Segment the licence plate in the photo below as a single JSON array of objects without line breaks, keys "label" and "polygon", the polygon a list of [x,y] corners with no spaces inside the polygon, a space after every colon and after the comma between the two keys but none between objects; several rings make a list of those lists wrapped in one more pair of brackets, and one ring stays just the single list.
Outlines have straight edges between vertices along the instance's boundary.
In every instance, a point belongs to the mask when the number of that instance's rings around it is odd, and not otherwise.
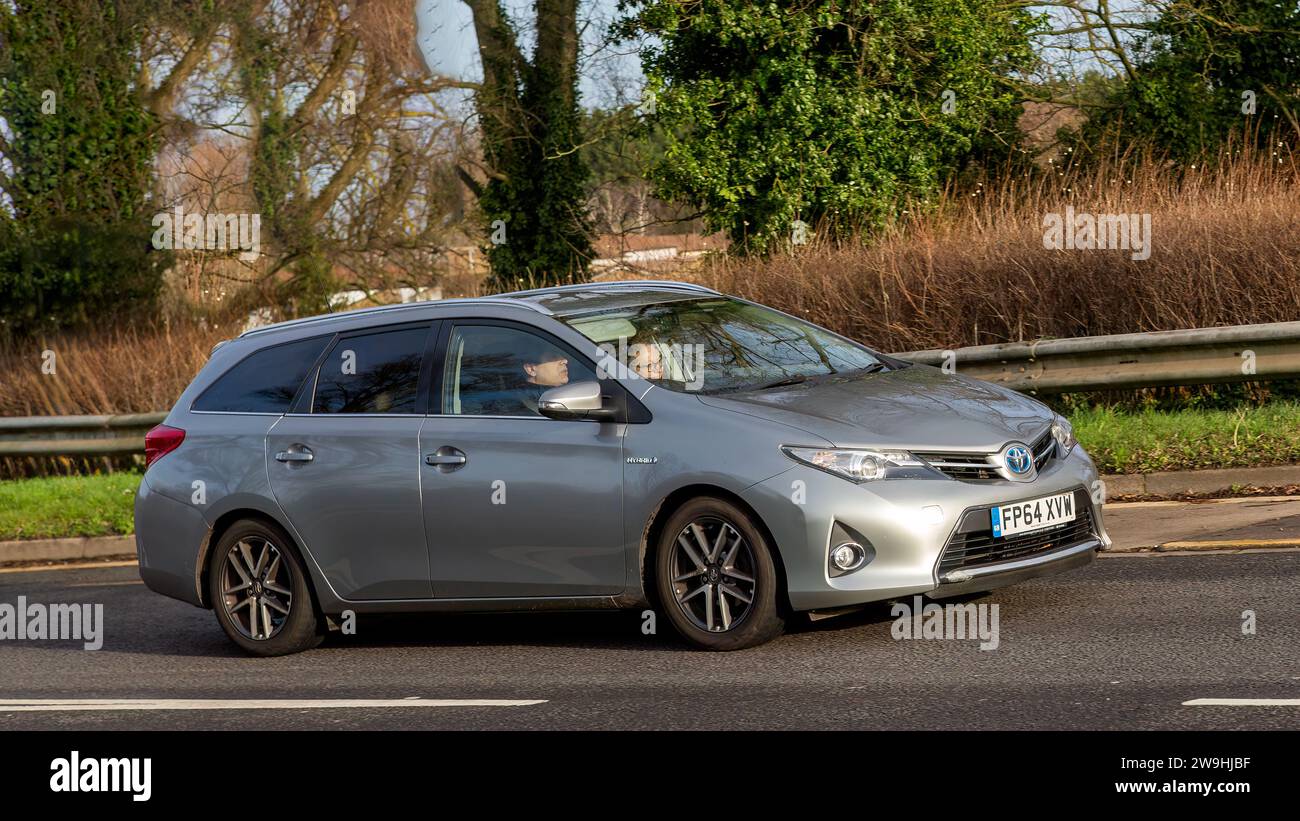
[{"label": "licence plate", "polygon": [[1047,528],[1073,521],[1077,516],[1073,491],[1037,499],[998,506],[991,509],[992,532],[995,539]]}]

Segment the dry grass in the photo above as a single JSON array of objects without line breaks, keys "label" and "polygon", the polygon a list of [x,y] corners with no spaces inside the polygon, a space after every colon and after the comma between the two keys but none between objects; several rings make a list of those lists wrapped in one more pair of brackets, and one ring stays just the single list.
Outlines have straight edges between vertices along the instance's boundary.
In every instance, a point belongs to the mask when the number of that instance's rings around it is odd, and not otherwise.
[{"label": "dry grass", "polygon": [[[147,329],[124,329],[0,344],[0,416],[29,416],[130,413],[168,410],[206,361],[213,344],[234,334],[198,324]],[[0,478],[79,474],[128,468],[142,463],[142,454],[138,457],[58,458],[0,459]],[[53,352],[54,373],[45,373],[41,367],[48,361],[47,351]]]},{"label": "dry grass", "polygon": [[[1175,167],[1146,158],[1118,160],[1088,171],[1062,171],[946,193],[938,204],[910,217],[878,242],[804,246],[790,254],[759,261],[718,258],[695,277],[706,284],[790,311],[887,351],[946,348],[1006,341],[1296,320],[1300,318],[1300,182],[1294,158],[1239,152],[1207,167]],[[1062,212],[1071,204],[1078,213],[1151,213],[1152,253],[1147,261],[1133,260],[1127,252],[1108,250],[1047,250],[1043,244],[1043,215]]]},{"label": "dry grass", "polygon": [[[815,244],[762,261],[717,257],[689,275],[692,279],[796,313],[889,351],[940,348],[1013,340],[1296,320],[1300,318],[1300,179],[1293,158],[1242,154],[1209,168],[1177,169],[1148,160],[1119,161],[1091,171],[1037,175],[945,194],[936,207],[914,215],[874,243]],[[187,322],[154,328],[124,329],[0,344],[0,416],[143,412],[168,408],[206,360],[214,342],[237,334],[235,325]],[[1043,215],[1069,206],[1094,213],[1151,213],[1153,238],[1151,259],[1139,261],[1120,251],[1058,251],[1043,249]],[[447,296],[483,294],[482,281],[468,276],[442,283]],[[41,373],[44,350],[55,351],[56,374]]]},{"label": "dry grass", "polygon": [[[194,324],[153,329],[125,329],[8,344],[0,348],[0,416],[96,414],[145,412],[168,409],[206,361],[213,345],[235,332]],[[54,352],[54,373],[48,375],[41,370],[48,350]]]}]

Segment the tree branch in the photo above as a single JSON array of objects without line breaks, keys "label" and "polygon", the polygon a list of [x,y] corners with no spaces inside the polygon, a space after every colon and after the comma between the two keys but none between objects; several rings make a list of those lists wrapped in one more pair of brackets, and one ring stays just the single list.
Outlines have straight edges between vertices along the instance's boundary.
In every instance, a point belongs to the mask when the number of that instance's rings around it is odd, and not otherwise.
[{"label": "tree branch", "polygon": [[460,165],[456,163],[455,168],[455,172],[457,176],[466,186],[476,198],[481,198],[484,190],[482,185]]},{"label": "tree branch", "polygon": [[360,38],[350,32],[341,35],[331,57],[330,63],[315,86],[292,116],[293,128],[298,130],[314,118],[323,104],[337,88],[357,47]]},{"label": "tree branch", "polygon": [[206,54],[218,27],[216,21],[211,21],[205,25],[195,37],[186,51],[163,82],[145,96],[145,105],[160,120],[166,120],[174,105],[181,86],[197,68]]}]

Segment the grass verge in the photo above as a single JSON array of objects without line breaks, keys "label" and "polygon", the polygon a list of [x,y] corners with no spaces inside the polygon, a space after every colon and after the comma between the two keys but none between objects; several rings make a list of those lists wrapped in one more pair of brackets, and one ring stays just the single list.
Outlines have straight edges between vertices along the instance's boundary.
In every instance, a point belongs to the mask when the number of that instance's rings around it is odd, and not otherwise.
[{"label": "grass verge", "polygon": [[1129,411],[1112,408],[1094,408],[1077,410],[1069,415],[1077,436],[1103,473],[1144,473],[1162,471],[1265,466],[1300,462],[1300,403],[1286,401],[1229,410],[1194,409]]},{"label": "grass verge", "polygon": [[133,519],[134,496],[142,477],[137,472],[118,473],[0,481],[0,540],[56,538],[131,534],[134,530]]}]

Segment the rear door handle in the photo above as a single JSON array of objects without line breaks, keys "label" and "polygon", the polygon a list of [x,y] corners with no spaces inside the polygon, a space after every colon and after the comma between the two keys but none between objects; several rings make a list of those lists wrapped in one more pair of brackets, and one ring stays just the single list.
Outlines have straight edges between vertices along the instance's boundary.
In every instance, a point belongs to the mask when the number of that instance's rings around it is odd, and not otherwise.
[{"label": "rear door handle", "polygon": [[284,463],[303,463],[310,462],[314,459],[314,455],[310,448],[304,445],[296,444],[290,446],[287,450],[278,452],[275,457],[277,461]]},{"label": "rear door handle", "polygon": [[441,471],[446,472],[458,469],[468,462],[466,454],[458,449],[450,446],[443,446],[434,453],[425,455],[425,464],[436,467]]}]

